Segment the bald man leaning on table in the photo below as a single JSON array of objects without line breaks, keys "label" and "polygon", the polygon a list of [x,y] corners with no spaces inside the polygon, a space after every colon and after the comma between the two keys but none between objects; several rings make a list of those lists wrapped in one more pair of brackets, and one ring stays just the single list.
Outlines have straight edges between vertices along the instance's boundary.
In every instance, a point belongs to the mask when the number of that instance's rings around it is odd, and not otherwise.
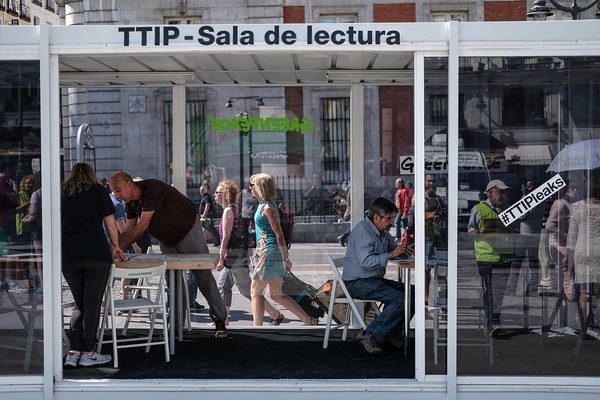
[{"label": "bald man leaning on table", "polygon": [[[111,189],[117,197],[126,203],[127,222],[124,230],[119,237],[119,247],[125,249],[138,239],[146,230],[160,242],[162,254],[191,254],[208,253],[208,248],[202,233],[202,229],[200,219],[197,214],[195,204],[176,189],[159,180],[151,179],[134,182],[130,175],[124,172],[117,172],[109,181]],[[227,314],[215,280],[210,269],[194,269],[193,272],[196,277],[200,291],[207,300],[210,308],[210,315],[215,323],[215,337],[224,339],[227,335],[225,321]]]}]

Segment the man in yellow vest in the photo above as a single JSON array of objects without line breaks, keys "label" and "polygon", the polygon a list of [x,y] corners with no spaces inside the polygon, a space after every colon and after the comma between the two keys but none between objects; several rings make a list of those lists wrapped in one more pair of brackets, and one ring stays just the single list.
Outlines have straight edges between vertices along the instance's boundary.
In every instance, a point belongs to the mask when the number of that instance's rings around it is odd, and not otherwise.
[{"label": "man in yellow vest", "polygon": [[510,188],[500,180],[491,180],[486,188],[488,199],[474,206],[471,212],[468,228],[469,235],[473,238],[475,254],[480,276],[482,281],[484,307],[485,311],[488,329],[491,330],[500,324],[500,310],[510,272],[510,268],[513,257],[513,246],[508,227],[504,226],[498,216],[502,211],[506,196],[506,190]]}]

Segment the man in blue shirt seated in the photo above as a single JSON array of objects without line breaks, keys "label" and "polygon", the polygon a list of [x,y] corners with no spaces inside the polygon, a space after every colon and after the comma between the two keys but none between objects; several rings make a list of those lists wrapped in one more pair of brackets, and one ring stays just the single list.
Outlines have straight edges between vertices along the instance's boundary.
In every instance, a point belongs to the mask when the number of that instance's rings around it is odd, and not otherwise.
[{"label": "man in blue shirt seated", "polygon": [[355,226],[352,230],[348,240],[348,245],[345,257],[342,277],[351,296],[356,299],[376,300],[384,304],[382,312],[377,316],[364,332],[360,332],[357,337],[367,352],[373,354],[382,353],[381,344],[386,342],[398,348],[402,348],[402,341],[399,334],[402,330],[404,319],[404,287],[400,282],[384,278],[388,260],[403,255],[409,256],[413,254],[413,248],[398,244],[397,239],[388,232],[393,224],[398,210],[394,204],[383,197],[379,197],[372,203],[366,214],[366,218]]}]

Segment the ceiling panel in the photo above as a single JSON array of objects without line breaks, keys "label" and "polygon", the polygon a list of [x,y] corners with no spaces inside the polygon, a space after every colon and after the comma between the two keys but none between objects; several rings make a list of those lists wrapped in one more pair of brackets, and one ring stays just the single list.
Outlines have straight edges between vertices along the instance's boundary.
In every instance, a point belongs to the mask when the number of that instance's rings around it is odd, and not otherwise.
[{"label": "ceiling panel", "polygon": [[81,71],[102,71],[109,72],[116,70],[107,66],[102,63],[98,62],[93,59],[89,57],[75,56],[63,56],[60,60],[74,68]]},{"label": "ceiling panel", "polygon": [[260,66],[265,70],[292,70],[295,68],[293,59],[291,55],[287,54],[285,55],[255,55],[254,57]]},{"label": "ceiling panel", "polygon": [[263,72],[263,73],[267,80],[271,83],[285,83],[296,82],[297,78],[293,70],[289,71],[267,71]]},{"label": "ceiling panel", "polygon": [[153,70],[158,71],[186,71],[185,67],[181,65],[174,59],[170,56],[144,56],[140,57],[131,58],[134,63],[136,58],[144,64],[148,66]]},{"label": "ceiling panel", "polygon": [[372,54],[368,53],[362,54],[341,54],[337,56],[336,69],[344,69],[361,70],[365,69],[369,66]]},{"label": "ceiling panel", "polygon": [[326,70],[330,68],[331,64],[331,55],[297,55],[298,62],[300,69],[317,70]]},{"label": "ceiling panel", "polygon": [[413,53],[395,53],[393,54],[378,54],[376,58],[373,63],[372,69],[402,69],[408,66],[412,69],[413,59]]},{"label": "ceiling panel", "polygon": [[253,59],[247,54],[233,55],[223,54],[219,54],[215,56],[215,57],[219,63],[229,70],[236,71],[246,70],[249,71],[253,70],[257,70],[257,66]]},{"label": "ceiling panel", "polygon": [[202,55],[177,55],[176,57],[180,62],[189,67],[195,70],[212,71],[218,71],[222,69],[216,61],[209,55]]}]

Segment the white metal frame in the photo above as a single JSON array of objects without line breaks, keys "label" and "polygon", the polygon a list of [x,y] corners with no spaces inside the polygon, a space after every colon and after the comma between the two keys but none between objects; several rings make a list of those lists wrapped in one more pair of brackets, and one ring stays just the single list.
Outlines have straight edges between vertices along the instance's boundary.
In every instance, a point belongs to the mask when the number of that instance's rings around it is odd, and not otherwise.
[{"label": "white metal frame", "polygon": [[[213,47],[181,44],[157,48],[123,47],[114,26],[72,26],[0,27],[0,52],[2,60],[40,60],[41,127],[42,133],[42,159],[44,238],[44,265],[61,265],[60,247],[59,86],[58,62],[61,55],[98,54],[187,54],[252,53],[275,54],[279,53],[362,52],[414,52],[415,102],[415,159],[424,158],[423,106],[424,102],[424,58],[431,56],[448,56],[449,162],[448,176],[449,182],[449,230],[455,232],[457,221],[456,211],[458,166],[452,161],[457,159],[458,119],[458,57],[482,56],[600,56],[600,20],[525,23],[465,23],[451,22],[444,25],[446,31],[442,36],[438,25],[426,23],[406,24],[357,24],[385,29],[396,28],[403,32],[402,45],[393,48],[384,45],[363,47],[317,47],[300,44],[292,47],[257,45],[250,49],[242,46]],[[142,382],[122,380],[71,382],[63,381],[61,345],[61,300],[55,288],[61,288],[60,268],[44,268],[44,356],[45,360],[43,376],[0,377],[0,393],[10,391],[15,397],[60,398],[79,398],[82,390],[90,397],[105,398],[107,392],[121,393],[134,392],[148,397],[148,387],[156,390],[151,394],[159,397],[166,391],[181,391],[184,397],[192,397],[196,391],[242,393],[248,398],[279,397],[282,392],[297,393],[301,391],[338,393],[337,398],[363,397],[365,390],[399,396],[404,392],[414,398],[478,398],[484,390],[488,399],[501,398],[510,392],[544,393],[545,398],[563,398],[566,393],[577,393],[580,398],[596,398],[600,389],[600,378],[560,377],[482,377],[456,376],[456,249],[456,238],[449,235],[448,292],[448,368],[446,376],[429,376],[425,374],[425,346],[424,337],[416,336],[416,381],[326,381],[270,381],[258,383],[251,381],[162,381],[146,380]],[[363,167],[364,163],[362,128],[364,124],[363,98],[364,88],[359,82],[351,85],[351,107],[353,114],[351,128],[352,226],[362,219],[364,187]],[[424,193],[424,167],[416,162],[415,175],[416,214],[421,216]],[[424,303],[424,259],[416,259],[416,303]],[[424,222],[417,218],[416,231],[416,252],[424,255]],[[177,187],[184,183],[185,163],[174,167],[174,181]],[[174,87],[174,102],[185,104],[185,88]],[[424,332],[424,314],[417,309],[416,318],[417,332]],[[174,160],[185,159],[185,149],[174,143]],[[264,32],[264,26],[243,25],[244,28]],[[182,132],[181,121],[175,121],[175,132]],[[294,29],[305,25],[288,25]],[[323,23],[325,29],[332,27]]]}]

